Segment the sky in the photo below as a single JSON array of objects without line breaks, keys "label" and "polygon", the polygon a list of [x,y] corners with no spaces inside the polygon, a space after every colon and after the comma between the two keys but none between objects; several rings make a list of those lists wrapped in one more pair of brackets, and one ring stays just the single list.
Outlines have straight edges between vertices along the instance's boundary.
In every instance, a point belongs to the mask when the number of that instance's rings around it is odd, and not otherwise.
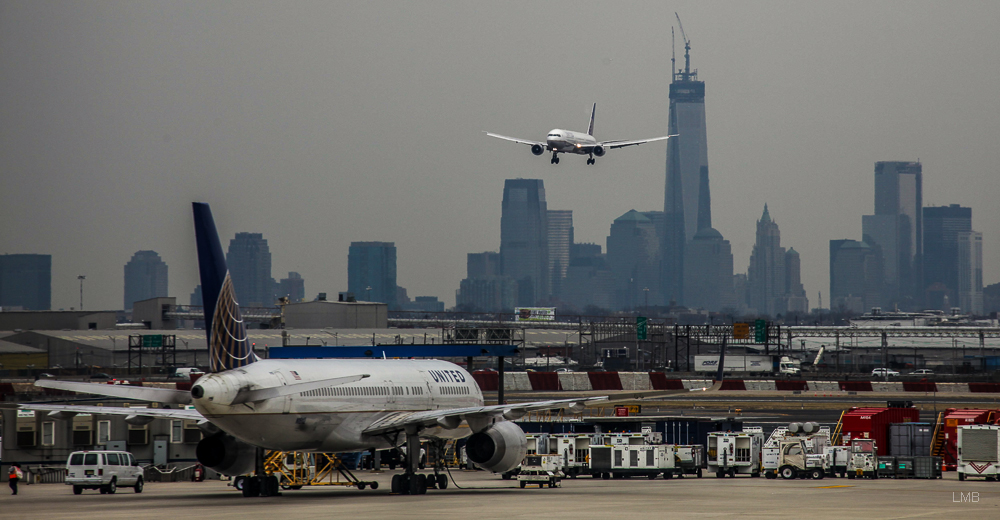
[{"label": "sky", "polygon": [[597,139],[629,139],[666,135],[673,17],[678,11],[692,45],[692,64],[705,84],[713,224],[732,244],[736,272],[745,272],[765,202],[781,231],[781,244],[801,252],[802,277],[811,306],[829,305],[829,239],[861,239],[861,216],[873,213],[873,171],[876,160],[922,161],[924,205],[962,204],[973,208],[973,229],[984,232],[984,284],[999,281],[1000,105],[1000,2],[713,2],[471,2],[27,1],[0,0],[0,253],[52,254],[52,308],[79,306],[79,275],[85,275],[84,309],[121,309],[124,265],[137,250],[155,249],[169,266],[169,293],[185,304],[198,279],[190,202],[210,202],[224,247],[237,231],[261,232],[270,244],[274,279],[301,272],[308,297],[347,290],[347,258],[350,241],[393,241],[397,246],[398,282],[412,296],[432,294],[453,305],[469,252],[498,251],[503,180],[516,177],[544,179],[549,209],[572,209],[577,242],[605,243],[612,221],[629,210],[663,210],[666,144],[658,143],[611,151],[594,166],[568,155],[557,166],[520,145],[486,137],[484,130],[541,141],[551,127],[586,130],[591,104],[597,102]]}]

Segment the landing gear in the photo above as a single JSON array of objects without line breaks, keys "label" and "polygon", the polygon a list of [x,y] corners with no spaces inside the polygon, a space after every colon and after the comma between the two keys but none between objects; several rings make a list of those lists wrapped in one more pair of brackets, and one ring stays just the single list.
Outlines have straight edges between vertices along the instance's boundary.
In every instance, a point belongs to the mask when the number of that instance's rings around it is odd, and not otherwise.
[{"label": "landing gear", "polygon": [[[420,443],[419,434],[415,430],[406,432],[407,455],[404,475],[394,475],[391,482],[391,492],[407,495],[425,495],[428,488],[432,488],[436,485],[441,489],[447,486],[446,480],[444,485],[440,486],[443,475],[434,475],[416,474],[420,466]],[[431,449],[436,449],[433,444]],[[437,466],[434,471],[437,472]]]},{"label": "landing gear", "polygon": [[557,155],[558,152],[556,152],[554,151],[552,155],[551,162],[551,164],[557,164],[559,163],[559,159]]},{"label": "landing gear", "polygon": [[589,156],[591,157],[587,159],[587,164],[589,165],[593,165],[596,163],[596,159],[592,156]]}]

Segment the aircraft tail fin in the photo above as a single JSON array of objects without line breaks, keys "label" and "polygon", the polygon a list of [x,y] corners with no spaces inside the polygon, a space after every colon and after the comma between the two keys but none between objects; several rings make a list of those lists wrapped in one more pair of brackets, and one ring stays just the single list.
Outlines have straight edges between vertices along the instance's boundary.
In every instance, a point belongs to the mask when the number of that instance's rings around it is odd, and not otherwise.
[{"label": "aircraft tail fin", "polygon": [[720,355],[719,364],[715,380],[719,385],[723,381],[725,368],[725,355],[727,343],[727,338],[723,335],[722,343],[720,349]]},{"label": "aircraft tail fin", "polygon": [[588,129],[588,135],[593,136],[594,128],[594,122],[596,111],[596,103],[594,103],[592,110],[592,112]]},{"label": "aircraft tail fin", "polygon": [[209,348],[211,372],[219,372],[248,365],[256,360],[247,338],[246,328],[243,321],[212,214],[208,203],[194,202],[193,208],[205,322]]}]

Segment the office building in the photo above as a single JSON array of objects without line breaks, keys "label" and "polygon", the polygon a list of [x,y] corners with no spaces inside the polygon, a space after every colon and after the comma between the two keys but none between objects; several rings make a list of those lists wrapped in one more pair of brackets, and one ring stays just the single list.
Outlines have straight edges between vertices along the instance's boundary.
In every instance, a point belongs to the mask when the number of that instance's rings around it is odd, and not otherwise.
[{"label": "office building", "polygon": [[984,306],[982,262],[982,233],[974,231],[959,232],[957,241],[958,257],[957,267],[958,271],[958,305],[963,312],[979,316],[984,313]]},{"label": "office building", "polygon": [[631,210],[615,220],[611,226],[607,242],[607,262],[614,278],[614,291],[613,310],[631,310],[646,305],[650,298],[650,291],[653,291],[652,300],[654,304],[658,301],[658,263],[659,243],[654,223],[642,213],[635,210]]},{"label": "office building", "polygon": [[885,287],[881,291],[883,304],[915,311],[922,299],[921,270],[923,225],[922,200],[922,165],[918,162],[881,161],[874,164],[874,215],[863,216],[863,238],[870,247],[876,247],[881,251]]},{"label": "office building", "polygon": [[481,278],[501,275],[500,260],[500,255],[496,252],[485,252],[481,253],[467,253],[467,278]]},{"label": "office building", "polygon": [[873,307],[879,307],[882,270],[880,259],[867,244],[855,240],[841,239],[830,241],[830,288],[831,310],[837,312],[844,311],[858,314],[869,311]]},{"label": "office building", "polygon": [[260,233],[239,232],[230,242],[226,258],[237,300],[242,307],[269,307],[275,305],[274,283],[271,274],[271,255],[267,241]]},{"label": "office building", "polygon": [[124,310],[132,310],[134,302],[146,300],[157,297],[168,297],[168,268],[159,255],[154,251],[137,251],[124,267]]},{"label": "office building", "polygon": [[298,272],[289,272],[288,277],[280,280],[277,293],[277,297],[287,297],[290,302],[300,302],[305,299],[304,280]]},{"label": "office building", "polygon": [[756,241],[751,254],[748,272],[748,288],[749,304],[752,310],[758,314],[774,317],[785,311],[786,280],[785,273],[785,249],[780,246],[780,232],[778,226],[770,217],[766,203],[761,219],[757,221]]},{"label": "office building", "polygon": [[388,304],[389,310],[397,310],[397,263],[396,248],[393,242],[352,242],[349,249],[348,266],[348,291],[354,294],[358,301],[377,302]]},{"label": "office building", "polygon": [[738,308],[734,288],[733,269],[733,258],[730,242],[724,239],[720,232],[708,226],[698,231],[687,245],[685,252],[685,272],[684,283],[685,305],[692,309],[701,309],[712,312]]},{"label": "office building", "polygon": [[809,312],[809,306],[803,284],[801,282],[801,262],[799,253],[793,248],[789,248],[785,255],[785,289],[786,299],[785,304],[786,312],[804,314]]},{"label": "office building", "polygon": [[549,270],[548,274],[551,294],[557,296],[561,293],[563,279],[565,278],[570,258],[570,246],[573,242],[574,236],[572,210],[548,210],[547,215],[548,237],[547,236]]},{"label": "office building", "polygon": [[502,274],[514,280],[518,285],[517,306],[534,306],[546,300],[550,294],[549,274],[548,215],[543,181],[539,179],[507,179],[505,183],[502,204],[500,254]]},{"label": "office building", "polygon": [[0,256],[0,309],[9,310],[51,310],[51,271],[52,259],[51,255],[33,254],[5,254]]},{"label": "office building", "polygon": [[684,249],[699,229],[712,228],[710,203],[705,106],[705,83],[697,79],[697,71],[690,68],[690,44],[685,45],[684,70],[672,70],[673,79],[669,89],[669,134],[678,134],[667,141],[667,155],[663,231],[661,242],[662,274],[662,293],[665,300],[685,304],[684,284],[685,258]]},{"label": "office building", "polygon": [[972,209],[955,204],[947,206],[923,208],[923,255],[923,286],[925,294],[925,304],[927,308],[949,311],[951,307],[958,306],[959,264],[958,240],[960,233],[972,231]]}]

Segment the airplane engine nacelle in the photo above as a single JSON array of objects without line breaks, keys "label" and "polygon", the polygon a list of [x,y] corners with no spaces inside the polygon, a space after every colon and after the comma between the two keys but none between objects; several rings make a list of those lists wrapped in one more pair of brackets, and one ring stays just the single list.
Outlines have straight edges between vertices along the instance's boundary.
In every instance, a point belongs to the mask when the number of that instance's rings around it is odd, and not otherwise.
[{"label": "airplane engine nacelle", "polygon": [[481,432],[473,434],[466,443],[466,451],[468,458],[482,467],[500,473],[508,471],[519,465],[526,455],[526,435],[516,423],[506,421],[497,423],[491,427]]},{"label": "airplane engine nacelle", "polygon": [[545,148],[538,144],[536,144],[531,146],[531,152],[535,155],[541,155],[545,152]]},{"label": "airplane engine nacelle", "polygon": [[205,466],[225,475],[233,476],[251,473],[255,470],[255,447],[240,441],[225,432],[221,432],[200,440],[196,448],[196,455],[199,462]]},{"label": "airplane engine nacelle", "polygon": [[606,150],[602,145],[598,145],[593,148],[593,154],[598,157],[602,157],[606,154]]}]

